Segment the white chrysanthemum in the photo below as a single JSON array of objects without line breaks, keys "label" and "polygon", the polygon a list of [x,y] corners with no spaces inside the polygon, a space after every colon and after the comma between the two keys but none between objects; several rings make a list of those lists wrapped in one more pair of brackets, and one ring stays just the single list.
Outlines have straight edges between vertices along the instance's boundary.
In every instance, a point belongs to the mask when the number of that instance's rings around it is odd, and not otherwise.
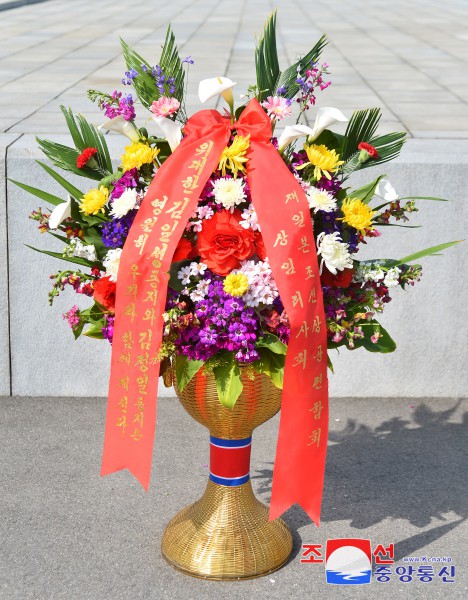
[{"label": "white chrysanthemum", "polygon": [[242,220],[238,223],[245,229],[251,229],[254,231],[260,231],[260,227],[258,221],[257,215],[253,204],[250,204],[247,208],[243,210],[242,215]]},{"label": "white chrysanthemum", "polygon": [[117,281],[117,276],[121,257],[122,249],[118,248],[116,249],[112,249],[108,251],[103,261],[103,265],[106,271],[106,275],[109,276],[111,281]]},{"label": "white chrysanthemum", "polygon": [[401,272],[401,271],[398,267],[394,267],[394,268],[389,269],[386,274],[384,280],[384,284],[388,287],[394,287],[398,285],[399,283],[399,276]]},{"label": "white chrysanthemum", "polygon": [[138,192],[132,188],[126,188],[125,190],[119,198],[115,198],[112,202],[112,207],[110,213],[111,216],[115,218],[120,218],[124,217],[127,213],[137,207],[139,196]]},{"label": "white chrysanthemum", "polygon": [[240,178],[229,178],[225,177],[216,180],[212,182],[215,199],[216,202],[222,204],[224,208],[233,211],[235,207],[246,200],[245,188],[243,180]]},{"label": "white chrysanthemum", "polygon": [[319,210],[327,213],[336,210],[337,206],[336,200],[333,195],[326,191],[327,190],[318,189],[314,187],[310,187],[310,188],[306,193],[309,205],[309,208],[313,209],[317,211]]},{"label": "white chrysanthemum", "polygon": [[322,232],[317,236],[317,254],[322,257],[321,264],[321,272],[324,264],[331,273],[336,275],[337,271],[341,271],[347,268],[352,268],[353,264],[351,257],[348,251],[349,245],[342,241],[338,232],[336,232],[329,234]]}]

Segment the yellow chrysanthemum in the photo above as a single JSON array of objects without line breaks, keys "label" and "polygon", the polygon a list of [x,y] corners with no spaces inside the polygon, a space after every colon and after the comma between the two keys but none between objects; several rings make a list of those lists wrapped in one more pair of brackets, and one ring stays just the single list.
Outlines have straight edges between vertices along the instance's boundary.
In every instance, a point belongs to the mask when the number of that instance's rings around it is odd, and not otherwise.
[{"label": "yellow chrysanthemum", "polygon": [[235,297],[239,297],[244,295],[247,291],[249,286],[247,276],[241,273],[235,274],[230,273],[225,279],[223,286],[225,292]]},{"label": "yellow chrysanthemum", "polygon": [[94,215],[100,212],[104,212],[104,207],[106,204],[108,199],[109,191],[106,187],[100,185],[99,189],[95,188],[90,190],[85,194],[79,207],[80,211],[81,211],[86,215]]},{"label": "yellow chrysanthemum", "polygon": [[373,229],[372,224],[372,218],[375,213],[370,207],[359,199],[353,198],[346,198],[342,204],[341,209],[344,215],[341,219],[346,223],[357,230],[364,235],[366,229]]},{"label": "yellow chrysanthemum", "polygon": [[152,148],[148,145],[142,142],[135,142],[125,147],[125,152],[122,156],[122,167],[124,172],[134,168],[141,168],[142,165],[146,164],[153,163],[160,150],[157,148]]},{"label": "yellow chrysanthemum", "polygon": [[304,146],[309,162],[301,165],[301,169],[310,164],[315,167],[314,174],[315,179],[320,179],[324,175],[327,179],[331,179],[331,173],[334,173],[340,165],[344,164],[344,161],[339,160],[340,157],[335,150],[330,150],[324,145],[309,145],[305,144]]},{"label": "yellow chrysanthemum", "polygon": [[249,147],[249,140],[250,136],[249,135],[245,137],[241,136],[235,137],[232,144],[224,149],[219,162],[219,167],[224,177],[226,174],[226,169],[230,170],[235,178],[237,177],[238,171],[245,173],[245,164],[248,160],[245,155]]}]

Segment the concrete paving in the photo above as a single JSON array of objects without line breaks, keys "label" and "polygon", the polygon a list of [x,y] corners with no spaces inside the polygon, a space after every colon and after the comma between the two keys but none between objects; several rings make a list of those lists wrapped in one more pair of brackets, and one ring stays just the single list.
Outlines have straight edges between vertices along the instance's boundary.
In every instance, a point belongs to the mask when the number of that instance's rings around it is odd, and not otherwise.
[{"label": "concrete paving", "polygon": [[[452,600],[467,598],[468,512],[466,477],[468,401],[433,399],[415,401],[403,399],[331,400],[331,428],[321,526],[318,530],[296,505],[284,517],[294,534],[294,549],[290,562],[278,572],[255,580],[229,583],[197,580],[174,571],[161,557],[159,546],[165,524],[181,508],[201,496],[207,479],[208,433],[186,415],[176,399],[160,399],[152,481],[147,494],[127,471],[99,478],[105,406],[103,399],[37,398],[9,398],[0,402],[1,475],[0,524],[0,600],[159,600],[216,598],[220,600],[331,598],[446,598]],[[325,544],[327,539],[350,537],[370,539],[373,545],[395,543],[395,567],[406,566],[403,557],[451,557],[456,568],[455,583],[444,583],[437,575],[431,583],[399,581],[395,574],[388,583],[373,581],[369,586],[331,586],[326,584],[323,564],[300,564],[302,544]],[[252,468],[253,485],[259,498],[268,503],[278,421],[276,417],[254,433]]]},{"label": "concrete paving", "polygon": [[414,137],[468,138],[468,4],[463,0],[393,0],[391,4],[383,0],[317,0],[312,3],[305,0],[243,0],[237,3],[226,0],[135,0],[130,3],[123,0],[104,0],[98,3],[91,0],[51,0],[2,12],[0,23],[0,80],[1,98],[0,131],[27,133],[65,132],[63,120],[57,110],[59,103],[70,105],[86,114],[97,116],[96,108],[84,97],[88,87],[111,91],[119,83],[125,70],[117,36],[125,39],[150,60],[156,61],[168,20],[172,23],[182,54],[191,54],[196,63],[191,73],[189,91],[190,108],[198,108],[195,95],[198,80],[206,76],[227,75],[238,81],[239,94],[254,80],[253,50],[255,33],[261,32],[264,21],[275,5],[279,12],[279,52],[282,66],[291,64],[297,55],[308,50],[323,32],[327,33],[331,43],[324,56],[331,68],[333,84],[320,98],[319,104],[337,106],[346,111],[368,106],[382,106],[385,130],[405,129]]}]

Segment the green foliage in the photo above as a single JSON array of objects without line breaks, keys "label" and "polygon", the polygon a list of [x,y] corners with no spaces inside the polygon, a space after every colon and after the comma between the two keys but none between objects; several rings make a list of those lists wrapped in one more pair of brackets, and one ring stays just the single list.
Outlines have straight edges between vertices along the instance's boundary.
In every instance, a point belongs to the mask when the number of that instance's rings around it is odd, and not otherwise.
[{"label": "green foliage", "polygon": [[260,337],[257,342],[255,347],[259,348],[261,347],[268,348],[272,353],[286,355],[287,351],[287,346],[275,335],[271,333],[267,333]]},{"label": "green foliage", "polygon": [[87,267],[91,267],[95,266],[96,262],[92,262],[87,260],[83,258],[71,256],[65,256],[61,253],[45,250],[39,249],[26,244],[27,247],[37,252],[45,254],[64,261],[82,265]]},{"label": "green foliage", "polygon": [[274,94],[280,74],[276,42],[276,11],[274,11],[268,19],[265,25],[263,34],[257,43],[255,51],[255,62],[257,77],[257,85],[258,93],[257,97],[260,102],[264,101],[268,96]]},{"label": "green foliage", "polygon": [[213,372],[215,379],[219,399],[222,404],[229,408],[233,408],[243,390],[243,386],[240,373],[240,368],[233,352],[223,352],[226,358],[226,363],[213,368]]},{"label": "green foliage", "polygon": [[[124,57],[128,70],[134,69],[138,74],[133,80],[133,85],[136,93],[139,99],[146,108],[149,108],[153,102],[163,95],[157,87],[155,79],[151,74],[151,65],[142,57],[131,48],[125,41],[121,39],[121,43]],[[174,78],[175,93],[172,95],[182,103],[184,94],[184,69],[177,50],[174,34],[169,24],[167,29],[165,41],[163,47],[159,65],[163,70],[166,79],[172,77]],[[142,68],[146,67],[146,71]]]},{"label": "green foliage", "polygon": [[439,255],[440,252],[463,241],[464,240],[457,240],[430,247],[407,256],[395,262],[395,266],[396,265],[406,264],[418,260],[427,256]]},{"label": "green foliage", "polygon": [[263,33],[256,45],[255,54],[255,60],[257,80],[257,97],[260,102],[264,100],[270,95],[274,95],[279,87],[283,87],[287,90],[282,96],[291,99],[297,94],[300,88],[296,81],[298,76],[304,77],[311,64],[318,60],[324,48],[328,42],[326,36],[322,36],[312,49],[302,58],[282,72],[279,66],[276,39],[276,11],[274,11],[268,19],[265,25]]},{"label": "green foliage", "polygon": [[367,204],[371,201],[374,195],[376,189],[381,179],[385,178],[385,175],[380,175],[379,177],[368,184],[356,190],[349,192],[348,197],[353,198],[359,199],[363,202]]},{"label": "green foliage", "polygon": [[[99,180],[111,173],[113,169],[106,141],[104,135],[93,125],[89,124],[82,115],[75,116],[71,110],[61,106],[61,109],[64,115],[75,146],[75,149],[49,140],[36,138],[39,146],[46,156],[52,161],[54,165],[64,170],[72,172],[77,175],[91,179]],[[97,153],[93,156],[93,161],[96,167],[89,166],[89,164],[81,169],[76,166],[76,160],[80,153],[87,148],[97,148]]]},{"label": "green foliage", "polygon": [[276,354],[269,349],[260,347],[258,350],[260,357],[260,359],[252,363],[253,367],[257,372],[266,374],[277,388],[282,389],[283,387],[284,374],[285,354]]},{"label": "green foliage", "polygon": [[44,163],[40,161],[36,161],[42,168],[62,186],[72,197],[78,200],[83,198],[84,194],[79,190],[71,184],[59,174],[50,167]]},{"label": "green foliage", "polygon": [[177,385],[180,391],[183,391],[187,385],[200,369],[203,366],[204,362],[200,360],[191,360],[182,355],[176,355],[174,359],[175,376],[176,376]]},{"label": "green foliage", "polygon": [[62,204],[65,200],[42,190],[11,179],[7,179],[12,183],[29,193],[55,206]]}]

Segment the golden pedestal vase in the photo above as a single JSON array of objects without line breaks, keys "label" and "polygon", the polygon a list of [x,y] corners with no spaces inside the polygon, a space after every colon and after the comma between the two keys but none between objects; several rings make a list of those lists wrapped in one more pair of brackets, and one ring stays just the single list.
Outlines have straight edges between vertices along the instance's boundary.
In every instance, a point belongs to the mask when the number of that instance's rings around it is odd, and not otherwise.
[{"label": "golden pedestal vase", "polygon": [[[240,485],[222,485],[213,481],[211,474],[204,494],[201,499],[182,510],[168,524],[162,537],[162,552],[165,559],[177,569],[194,577],[217,580],[230,580],[247,579],[265,575],[281,567],[288,559],[292,550],[292,534],[282,519],[268,520],[269,508],[254,497],[250,479]],[[281,391],[274,386],[268,377],[258,374],[252,379],[242,372],[243,391],[234,407],[230,409],[222,405],[219,401],[213,374],[204,375],[200,370],[182,392],[178,389],[175,377],[173,382],[179,399],[186,410],[194,419],[209,429],[211,436],[222,442],[226,440],[243,440],[250,437],[254,429],[272,417],[281,409]]]}]

